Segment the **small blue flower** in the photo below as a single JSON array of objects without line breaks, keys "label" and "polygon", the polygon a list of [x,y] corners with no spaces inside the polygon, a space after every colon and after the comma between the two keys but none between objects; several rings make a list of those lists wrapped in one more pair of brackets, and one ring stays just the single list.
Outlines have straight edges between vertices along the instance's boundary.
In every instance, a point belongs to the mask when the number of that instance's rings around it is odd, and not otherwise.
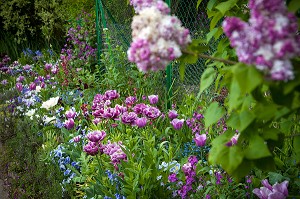
[{"label": "small blue flower", "polygon": [[70,164],[70,157],[69,156],[65,158],[64,163],[66,164]]},{"label": "small blue flower", "polygon": [[60,164],[59,167],[61,171],[62,169],[62,171],[66,169],[65,166],[66,165]]},{"label": "small blue flower", "polygon": [[69,175],[71,172],[70,168],[69,170],[68,168],[64,173],[65,176]]}]

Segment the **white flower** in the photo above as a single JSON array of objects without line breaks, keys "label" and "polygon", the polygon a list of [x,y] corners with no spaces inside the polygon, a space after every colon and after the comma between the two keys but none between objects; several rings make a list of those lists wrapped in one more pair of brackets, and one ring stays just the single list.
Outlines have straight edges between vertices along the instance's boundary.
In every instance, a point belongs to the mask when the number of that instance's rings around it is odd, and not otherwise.
[{"label": "white flower", "polygon": [[35,90],[37,93],[40,92],[41,88],[40,86],[36,86],[36,90]]},{"label": "white flower", "polygon": [[43,102],[43,103],[41,107],[42,108],[44,108],[48,110],[52,107],[53,107],[58,103],[59,97],[58,95],[57,97],[51,98],[47,101]]},{"label": "white flower", "polygon": [[57,119],[56,118],[55,116],[52,117],[44,116],[43,121],[46,125],[47,124],[52,121]]},{"label": "white flower", "polygon": [[30,117],[34,115],[36,110],[35,109],[31,109],[25,113],[25,115]]}]

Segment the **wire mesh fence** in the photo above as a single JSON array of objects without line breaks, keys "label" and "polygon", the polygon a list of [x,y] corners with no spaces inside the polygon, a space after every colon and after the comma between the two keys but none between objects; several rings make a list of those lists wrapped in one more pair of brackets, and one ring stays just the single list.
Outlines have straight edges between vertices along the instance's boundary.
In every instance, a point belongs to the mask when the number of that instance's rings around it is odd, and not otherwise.
[{"label": "wire mesh fence", "polygon": [[[102,8],[100,11],[104,14],[105,18],[101,18],[99,27],[103,27],[104,22],[110,33],[111,40],[110,42],[112,46],[117,45],[121,45],[126,52],[129,47],[131,40],[131,23],[134,12],[132,7],[123,4],[110,6],[108,4],[109,1],[99,0],[102,4]],[[206,35],[210,30],[210,21],[206,13],[206,7],[208,0],[203,0],[197,9],[197,0],[171,0],[171,13],[177,16],[181,21],[184,27],[189,28],[192,38],[199,38],[206,39]],[[189,93],[197,93],[199,89],[201,75],[205,68],[205,59],[199,59],[196,64],[190,64],[186,66],[184,80],[180,80],[178,63],[173,61],[172,65],[172,93]],[[165,71],[161,71],[163,78],[160,79],[162,87],[156,89],[167,91],[167,75]],[[216,43],[212,39],[209,45],[209,51],[212,52],[216,47]],[[105,51],[105,48],[100,50]]]}]

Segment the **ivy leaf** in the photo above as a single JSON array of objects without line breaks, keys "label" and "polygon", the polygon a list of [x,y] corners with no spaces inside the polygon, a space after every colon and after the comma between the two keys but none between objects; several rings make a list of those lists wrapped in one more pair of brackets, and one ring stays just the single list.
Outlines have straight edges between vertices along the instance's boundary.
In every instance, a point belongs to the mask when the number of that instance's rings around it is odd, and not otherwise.
[{"label": "ivy leaf", "polygon": [[255,117],[252,112],[248,111],[249,110],[245,110],[240,113],[235,112],[231,114],[231,115],[227,122],[227,125],[231,127],[240,131],[241,132],[249,126],[255,118]]},{"label": "ivy leaf", "polygon": [[207,68],[203,73],[201,77],[200,88],[200,93],[201,93],[211,85],[214,81],[216,74],[216,70],[215,72],[214,68],[210,67],[211,68]]},{"label": "ivy leaf", "polygon": [[252,138],[250,139],[249,140],[249,145],[245,151],[245,157],[248,159],[253,160],[263,158],[270,156],[271,156],[271,154],[268,148],[267,144],[265,144],[265,142],[263,138],[258,135],[254,135],[250,137]]},{"label": "ivy leaf", "polygon": [[217,8],[224,16],[226,12],[230,10],[230,9],[234,7],[238,0],[229,0],[225,2],[222,2],[216,6],[216,10]]},{"label": "ivy leaf", "polygon": [[204,115],[205,121],[205,127],[207,128],[218,121],[226,112],[222,106],[221,108],[218,104],[218,102],[214,102],[209,105],[209,106],[206,110]]}]

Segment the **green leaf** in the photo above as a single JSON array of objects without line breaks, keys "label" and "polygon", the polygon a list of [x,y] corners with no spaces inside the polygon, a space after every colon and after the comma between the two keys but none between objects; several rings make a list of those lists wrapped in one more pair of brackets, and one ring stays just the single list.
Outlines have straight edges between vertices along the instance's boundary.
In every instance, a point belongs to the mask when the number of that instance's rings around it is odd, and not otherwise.
[{"label": "green leaf", "polygon": [[204,115],[205,121],[205,127],[207,128],[218,121],[226,112],[222,106],[221,108],[218,104],[218,102],[214,102],[209,105],[209,106],[206,110]]},{"label": "green leaf", "polygon": [[185,69],[186,65],[184,63],[180,63],[179,68],[179,73],[181,81],[185,80],[184,79],[185,73]]},{"label": "green leaf", "polygon": [[232,79],[230,86],[229,97],[228,105],[229,111],[230,112],[236,108],[238,108],[243,102],[244,95],[241,94],[241,90],[237,80],[236,79]]},{"label": "green leaf", "polygon": [[250,139],[249,140],[249,145],[245,151],[245,156],[246,158],[251,160],[263,158],[270,156],[271,156],[271,154],[266,143],[265,142],[263,138],[258,135],[254,135],[250,137],[252,138]]},{"label": "green leaf", "polygon": [[261,120],[268,121],[272,119],[275,115],[277,111],[277,105],[271,102],[267,102],[263,103],[259,103],[255,106],[254,111],[256,117]]},{"label": "green leaf", "polygon": [[254,163],[257,168],[262,170],[264,171],[268,171],[275,170],[276,167],[275,162],[273,158],[274,157],[264,157],[266,158],[262,158],[254,160],[253,161]]},{"label": "green leaf", "polygon": [[233,113],[232,113],[227,122],[227,125],[231,127],[240,131],[241,132],[249,126],[255,118],[255,117],[252,112],[248,111],[249,110],[245,110],[240,113],[235,112]]},{"label": "green leaf", "polygon": [[225,2],[222,2],[216,6],[216,10],[217,8],[224,16],[226,12],[230,10],[230,9],[234,7],[238,0],[229,0]]},{"label": "green leaf", "polygon": [[217,1],[218,0],[210,0],[207,4],[207,8],[208,10],[212,10],[214,6]]},{"label": "green leaf", "polygon": [[197,3],[196,7],[198,11],[199,6],[203,0],[198,0]]},{"label": "green leaf", "polygon": [[235,171],[238,166],[242,163],[243,159],[243,152],[239,146],[237,145],[230,147],[226,146],[226,143],[229,141],[233,134],[233,132],[226,132],[213,140],[212,145],[212,147],[209,154],[209,162],[213,164],[219,164],[230,174]]},{"label": "green leaf", "polygon": [[216,33],[218,30],[218,28],[215,28],[209,32],[206,36],[207,38],[207,42],[209,42]]},{"label": "green leaf", "polygon": [[220,20],[221,18],[222,20],[223,16],[219,11],[216,15],[215,14],[211,20],[210,25],[210,31],[211,31],[215,28],[217,24]]},{"label": "green leaf", "polygon": [[280,132],[278,129],[274,128],[266,128],[268,129],[263,129],[262,136],[264,140],[273,140],[277,141],[279,136]]},{"label": "green leaf", "polygon": [[211,85],[214,81],[216,74],[216,70],[215,72],[214,68],[210,67],[211,68],[207,68],[203,73],[201,77],[200,88],[200,93],[201,93]]},{"label": "green leaf", "polygon": [[243,93],[249,93],[252,91],[259,85],[263,82],[263,77],[261,73],[254,67],[245,65],[245,64],[240,63],[233,66],[232,70],[233,74],[233,78],[238,82],[240,89],[242,92]]},{"label": "green leaf", "polygon": [[294,12],[298,11],[300,8],[300,1],[298,0],[291,0],[289,4],[288,3],[288,7],[289,11]]}]

